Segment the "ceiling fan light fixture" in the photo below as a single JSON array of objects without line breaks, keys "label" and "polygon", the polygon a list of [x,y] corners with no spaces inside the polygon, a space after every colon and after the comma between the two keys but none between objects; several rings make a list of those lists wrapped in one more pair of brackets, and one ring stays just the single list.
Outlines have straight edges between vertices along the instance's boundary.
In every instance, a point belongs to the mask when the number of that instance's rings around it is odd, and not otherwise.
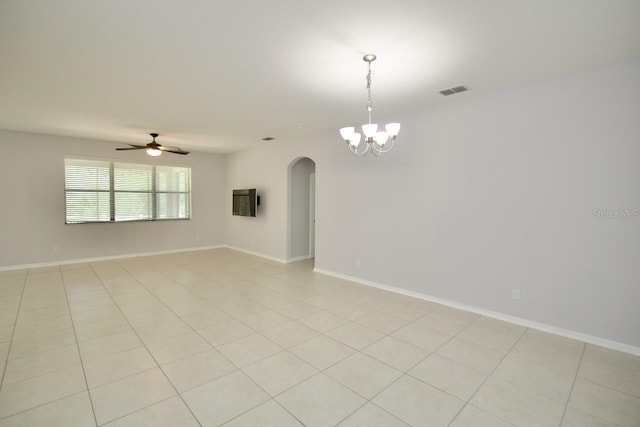
[{"label": "ceiling fan light fixture", "polygon": [[161,155],[163,151],[176,154],[185,155],[189,154],[189,152],[183,150],[178,147],[169,147],[163,146],[156,142],[157,133],[150,133],[149,135],[153,138],[152,142],[145,145],[128,144],[131,146],[129,147],[120,147],[116,148],[117,151],[126,150],[146,150],[147,154],[150,156],[156,157]]}]

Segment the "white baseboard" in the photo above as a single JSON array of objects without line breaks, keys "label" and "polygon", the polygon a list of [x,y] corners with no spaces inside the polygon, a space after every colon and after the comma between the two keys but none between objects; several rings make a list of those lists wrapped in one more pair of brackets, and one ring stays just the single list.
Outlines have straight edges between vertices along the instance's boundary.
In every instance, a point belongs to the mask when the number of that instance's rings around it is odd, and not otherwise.
[{"label": "white baseboard", "polygon": [[267,259],[281,263],[286,263],[290,261],[287,261],[287,260],[270,256],[257,252],[251,251],[237,247],[226,245],[223,246],[223,247],[237,251]]},{"label": "white baseboard", "polygon": [[395,293],[420,299],[475,313],[484,316],[530,328],[576,340],[623,352],[640,356],[640,347],[635,346],[583,333],[525,319],[485,309],[431,296],[417,292],[397,287],[382,284],[351,276],[345,275],[322,269],[314,268],[315,272],[372,287]]},{"label": "white baseboard", "polygon": [[313,257],[308,254],[306,255],[295,257],[289,258],[286,263],[290,263],[305,260],[313,258]]},{"label": "white baseboard", "polygon": [[129,258],[170,254],[213,249],[217,249],[227,247],[224,245],[217,245],[213,246],[207,246],[190,248],[176,249],[162,251],[138,253],[125,254],[110,256],[65,260],[61,260],[48,262],[19,265],[15,265],[0,267],[0,271],[5,271],[38,268],[81,263],[95,262],[108,261]]},{"label": "white baseboard", "polygon": [[237,247],[228,245],[225,245],[226,248],[234,250],[248,254],[260,257],[281,263],[285,264],[308,259],[314,258],[308,254],[306,255],[295,257],[287,259],[278,258],[270,256],[257,252],[252,251]]},{"label": "white baseboard", "polygon": [[47,267],[72,264],[94,262],[108,261],[129,258],[170,254],[173,253],[180,253],[193,251],[226,248],[267,259],[281,263],[287,263],[310,258],[307,256],[288,260],[272,257],[261,253],[255,252],[232,246],[226,245],[209,246],[197,247],[150,252],[131,253],[100,257],[85,258],[53,261],[48,262],[25,264],[19,265],[1,266],[0,271],[6,271]]}]

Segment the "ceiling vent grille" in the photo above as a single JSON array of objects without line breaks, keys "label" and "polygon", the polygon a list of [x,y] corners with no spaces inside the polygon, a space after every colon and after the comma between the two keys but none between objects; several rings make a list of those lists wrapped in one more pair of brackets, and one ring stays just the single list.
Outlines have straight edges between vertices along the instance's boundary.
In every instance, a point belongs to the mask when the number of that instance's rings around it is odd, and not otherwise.
[{"label": "ceiling vent grille", "polygon": [[468,87],[467,87],[463,85],[462,85],[450,88],[439,91],[439,93],[445,96],[447,96],[462,92],[469,91]]}]

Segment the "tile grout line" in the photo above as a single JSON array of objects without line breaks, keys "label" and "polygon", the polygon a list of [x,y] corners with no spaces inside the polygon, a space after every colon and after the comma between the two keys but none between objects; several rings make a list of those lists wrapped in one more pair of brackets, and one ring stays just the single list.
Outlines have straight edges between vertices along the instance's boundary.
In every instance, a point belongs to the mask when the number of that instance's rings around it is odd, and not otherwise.
[{"label": "tile grout line", "polygon": [[[266,390],[252,379],[249,375],[244,372],[244,370],[229,359],[212,344],[205,338],[194,328],[181,318],[183,317],[174,312],[172,308],[163,302],[165,301],[160,300],[166,307],[180,318],[186,324],[199,336],[204,340],[216,351],[223,357],[232,365],[236,368],[234,371],[225,374],[210,381],[200,384],[182,392],[183,393],[187,392],[203,385],[209,382],[218,380],[220,378],[230,375],[234,373],[239,372],[245,377],[251,381],[254,385],[264,392],[269,399],[254,406],[241,413],[230,419],[223,422],[223,424],[226,424],[234,419],[251,411],[271,400],[275,402],[290,414],[304,425],[301,421],[278,401]],[[249,325],[246,324],[227,312],[223,308],[217,307],[221,310],[232,317],[234,319],[239,321],[252,330],[256,333],[262,336],[271,342],[273,342]],[[179,391],[178,394],[194,417],[198,422],[200,424],[199,420],[191,410],[189,406],[184,400],[181,393]],[[231,344],[230,343],[238,341],[247,337],[242,337],[235,340],[229,342],[221,345]],[[271,355],[266,357],[253,363],[258,363],[274,355]],[[288,351],[286,349],[279,345],[280,344],[274,343],[283,349],[283,351]],[[172,280],[174,279],[162,272],[161,273]],[[158,366],[164,373],[164,371],[159,363]],[[143,283],[139,282],[140,284],[148,290]],[[183,359],[191,356],[185,356]],[[126,271],[126,267],[121,267],[124,268]],[[150,289],[149,292],[153,293]]]},{"label": "tile grout line", "polygon": [[[155,402],[140,408],[132,412],[124,414],[108,421],[104,424],[100,425],[97,424],[98,427],[107,426],[110,424],[127,417],[136,413],[142,411],[151,407],[158,404],[163,403],[175,398],[176,396],[170,396],[157,402]],[[140,372],[140,373],[149,371],[155,368],[151,368]],[[196,418],[196,422],[202,427],[198,421]],[[135,375],[133,374],[125,378]]]},{"label": "tile grout line", "polygon": [[[354,393],[361,398],[364,399],[364,403],[356,408],[339,421],[338,424],[344,421],[368,404],[373,405],[379,409],[397,419],[404,424],[410,425],[403,420],[397,417],[396,415],[377,405],[373,400],[387,389],[400,380],[404,375],[409,375],[408,372],[431,355],[435,353],[435,350],[431,351],[415,345],[386,333],[379,331],[384,336],[359,350],[341,342],[330,336],[326,336],[326,332],[330,332],[341,327],[339,326],[321,334],[328,338],[334,340],[355,350],[355,353],[347,356],[324,368],[321,372],[337,383]],[[358,353],[366,357],[369,357],[395,370],[401,372],[400,376],[377,392],[370,398],[365,397],[325,372],[325,371]],[[361,351],[387,337],[391,337],[410,345],[419,348],[429,353],[404,371],[392,366],[387,363],[367,354]],[[392,332],[392,333],[414,322],[432,312],[438,308],[427,312]],[[364,317],[374,313],[385,313],[382,311],[374,310],[370,313],[360,317]],[[358,324],[355,320],[350,322]],[[455,335],[454,334],[447,342],[452,339]],[[436,388],[429,384],[427,385]]]},{"label": "tile grout line", "polygon": [[578,364],[575,375],[573,379],[570,391],[567,398],[566,404],[565,404],[562,416],[560,420],[560,426],[563,422],[571,399],[578,377],[582,363],[586,349],[587,344],[583,343],[582,351],[581,352],[579,364]]},{"label": "tile grout line", "polygon": [[[52,374],[72,367],[74,366],[67,366],[63,367],[57,368],[56,369],[42,373],[40,373],[22,378],[11,382],[6,384],[7,386],[16,384],[42,376]],[[49,350],[47,350],[13,359],[10,361],[19,361],[26,358],[43,355],[44,353],[56,351],[75,346],[78,344],[72,343]]]},{"label": "tile grout line", "polygon": [[[259,384],[255,381],[249,375],[244,372],[243,368],[239,367],[232,361],[226,358],[223,353],[218,350],[213,344],[209,344],[234,366],[236,367],[236,371],[240,372],[269,397],[267,401],[261,403],[244,411],[230,419],[225,421],[221,426],[228,423],[237,418],[263,405],[269,401],[273,401],[274,402],[304,426],[304,423],[294,414],[280,402],[276,399],[277,395],[273,396]],[[323,371],[318,370],[318,372],[311,376],[302,380],[278,394],[279,395],[292,388],[320,373]],[[283,347],[277,343],[274,343],[283,349],[281,352],[275,353],[278,354],[284,352],[286,352],[308,364],[307,362],[300,358],[296,355],[290,352],[288,348]],[[244,322],[240,321],[255,332],[271,342],[273,342],[261,332],[256,330],[250,325],[245,324]],[[275,355],[271,355],[264,358],[254,362],[252,364],[245,366],[245,368],[254,364],[259,363],[264,360]],[[239,320],[234,316],[222,309],[223,308],[217,307],[221,310],[229,315],[234,319]],[[223,344],[223,345],[238,341],[243,338],[237,338],[239,339]],[[234,372],[230,372],[218,378],[220,378],[231,374]],[[292,319],[288,318],[290,322],[297,322],[297,320]],[[202,385],[199,385],[189,389],[192,390]],[[277,311],[268,307],[267,308],[268,310]],[[205,341],[210,342],[206,338],[202,337]],[[306,342],[314,338],[316,338],[313,337],[303,342]],[[262,285],[256,284],[258,286],[263,287]],[[309,364],[311,366],[315,369],[318,369],[313,366]],[[217,379],[211,380],[213,381],[218,380]],[[196,333],[200,334],[196,330]],[[258,303],[256,304],[263,305]],[[283,315],[282,313],[279,314]]]},{"label": "tile grout line", "polygon": [[[83,393],[81,390],[80,392],[61,397],[47,402],[42,403],[7,416],[0,419],[5,419],[24,413],[37,408],[45,406],[63,399]],[[50,372],[32,377],[29,377],[9,384],[16,384],[29,379],[37,378],[38,376],[45,375],[57,372],[69,368],[61,368]],[[26,356],[22,356],[22,358],[31,356],[41,354],[47,351],[50,351],[65,347],[70,347],[75,344],[70,344],[65,346],[54,349],[37,352]],[[27,310],[31,311],[38,310],[37,309]],[[64,282],[62,282],[63,288],[64,290]],[[15,358],[14,360],[19,360],[20,358]],[[7,359],[7,364],[8,366],[9,359]]]},{"label": "tile grout line", "polygon": [[[427,359],[430,355],[435,354],[436,350],[444,345],[456,336],[454,335],[442,344],[433,350],[427,350],[422,347],[416,346],[428,352],[428,354],[412,365],[404,371],[400,371],[403,373],[400,376],[386,386],[376,393],[370,398],[359,408],[355,411],[349,414],[347,418],[355,413],[355,412],[368,403],[370,403],[378,408],[391,415],[399,419],[397,416],[391,413],[385,409],[376,404],[373,400],[394,384],[398,382],[403,376],[407,375],[413,377],[408,372]],[[417,318],[413,321],[408,323],[399,330],[423,317],[438,309],[435,309]],[[403,342],[408,344],[415,345],[396,337],[393,337]],[[433,385],[427,384],[428,386],[436,388]],[[390,367],[386,362],[380,361]],[[410,425],[404,422],[404,420],[400,420],[404,423]],[[392,336],[391,334],[386,336]],[[447,394],[451,396],[450,394],[445,392]]]},{"label": "tile grout line", "polygon": [[19,316],[25,289],[28,281],[29,271],[28,269],[25,273],[23,281],[22,290],[16,311],[15,320],[9,340],[9,346],[7,350],[7,354],[6,359],[4,362],[4,366],[2,370],[2,374],[0,376],[0,393],[4,387],[4,380],[6,372],[9,362],[9,358],[13,344],[14,337],[15,333],[18,323]]},{"label": "tile grout line", "polygon": [[67,302],[67,306],[71,320],[72,328],[74,335],[75,342],[79,360],[82,370],[86,388],[86,392],[88,396],[92,411],[94,421],[98,427],[98,424],[94,404],[89,390],[89,386],[82,356],[80,351],[78,338],[75,327],[75,323],[73,320],[73,314],[69,300],[69,296],[67,291],[67,287],[62,270],[61,269],[60,274],[61,278],[65,292],[65,298]]},{"label": "tile grout line", "polygon": [[[205,338],[199,333],[199,331],[194,328],[189,324],[183,320],[181,316],[173,311],[174,310],[163,301],[154,294],[153,291],[148,288],[141,282],[125,267],[121,265],[121,267],[126,271],[139,283],[153,295],[157,299],[164,305],[187,325],[199,336],[204,340],[215,350],[231,364],[236,368],[233,372],[227,373],[215,379],[210,381],[214,381],[218,379],[231,374],[235,372],[240,372],[253,383],[265,393],[269,398],[269,400],[273,400],[277,402],[281,406],[279,402],[278,402],[265,390],[250,377],[243,371],[243,369],[238,366],[232,361],[230,360]],[[256,330],[250,325],[246,324],[234,316],[227,312],[222,308],[215,306],[219,309],[241,323],[254,331],[254,333],[258,334],[262,336],[267,340],[271,341],[260,332]],[[158,270],[155,266],[150,265],[150,267],[157,270],[166,277],[170,279],[175,282],[175,279],[165,273],[161,270]],[[176,391],[183,401],[196,420],[198,420],[193,413],[190,408],[187,404],[182,397],[181,393],[176,390]],[[254,409],[259,406],[266,402],[261,402],[261,403],[249,409],[238,416],[243,414]],[[224,344],[223,345],[229,344],[237,341],[247,337],[242,337]],[[186,392],[192,390],[202,385],[202,383],[188,390],[183,391]],[[267,358],[272,356],[272,355],[264,358],[253,363],[257,363]],[[161,365],[156,362],[159,368],[164,372]],[[208,302],[209,301],[194,293],[198,297]],[[276,343],[274,343],[283,349],[283,352],[287,350]],[[193,355],[189,355],[177,360],[180,360],[191,356]],[[180,286],[185,287],[181,283],[177,282]],[[226,423],[232,420],[226,420],[225,423]],[[144,346],[144,342],[141,338],[141,340]],[[291,415],[298,419],[292,413]],[[290,413],[285,407],[284,409]],[[193,292],[186,288],[188,291]],[[173,385],[169,379],[169,382]],[[151,356],[153,357],[150,351]],[[210,279],[206,279],[210,281]],[[214,281],[211,282],[215,283]],[[162,340],[165,341],[167,340]]]},{"label": "tile grout line", "polygon": [[[465,401],[463,406],[458,412],[452,419],[449,424],[450,426],[464,409],[468,406],[475,396],[491,377],[513,349],[522,339],[527,332],[528,328],[526,328],[514,343],[510,347],[509,349],[500,360],[492,370],[477,388],[473,394]],[[500,417],[495,414],[485,411],[498,418],[512,425],[512,423]],[[463,331],[461,330],[456,336]],[[464,328],[463,330],[468,329]]]},{"label": "tile grout line", "polygon": [[[99,274],[95,271],[94,267],[90,263],[90,269],[101,284],[114,303],[120,313],[124,318],[131,329],[140,341],[147,352],[155,363],[157,366],[148,370],[158,368],[167,382],[168,382],[190,413],[195,421],[202,427],[202,423],[198,419],[184,400],[182,396],[178,391],[175,386],[170,380],[154,356],[149,350],[146,343],[142,339],[113,297],[112,293],[110,291],[105,285]],[[137,412],[161,402],[155,402],[143,408],[139,408],[129,413],[122,415],[121,418]],[[134,279],[138,283],[148,290],[144,285],[123,266],[118,262],[116,262],[117,265],[131,275]],[[139,372],[131,375],[140,374]],[[163,401],[169,399],[169,398],[162,400]],[[110,420],[107,423],[114,421]],[[141,372],[146,372],[147,370]]]},{"label": "tile grout line", "polygon": [[[599,383],[590,379],[584,378],[580,378],[581,380],[589,383],[609,390],[615,392],[622,394],[635,400],[640,400],[640,395],[636,395],[629,393],[629,392],[618,389],[609,385]],[[576,375],[576,380],[578,379]]]},{"label": "tile grout line", "polygon": [[[303,324],[302,325],[311,329],[319,334],[317,337],[313,337],[296,345],[301,345],[320,336],[330,339],[353,350],[355,352],[342,358],[322,369],[319,369],[302,359],[296,354],[291,352],[290,349],[285,348],[286,351],[319,371],[310,377],[306,378],[282,391],[278,395],[271,397],[281,406],[283,405],[275,398],[300,384],[320,374],[324,374],[329,378],[354,393],[359,397],[364,399],[364,403],[348,414],[342,419],[339,421],[341,422],[352,415],[363,407],[368,403],[370,403],[397,419],[404,423],[404,422],[395,416],[395,415],[376,405],[372,401],[377,395],[381,393],[387,388],[400,379],[404,375],[409,375],[407,372],[435,352],[435,350],[429,353],[405,371],[400,370],[390,365],[383,361],[377,359],[362,352],[361,350],[366,348],[387,337],[391,337],[426,351],[429,351],[386,333],[357,323],[357,319],[353,320],[348,319],[328,311],[329,309],[349,301],[341,301],[340,303],[323,309],[318,307],[318,312],[307,315],[310,316],[322,312],[339,317],[348,322],[346,323],[327,330],[323,332]],[[366,357],[369,357],[397,371],[401,372],[401,375],[395,380],[386,386],[372,397],[370,399],[358,393],[326,373],[326,371],[358,353]],[[348,344],[342,342],[331,336],[326,334],[351,323],[373,330],[384,335],[361,349],[354,348]],[[375,309],[364,315],[359,317],[359,318],[367,316],[371,314],[378,313],[387,314],[391,316],[407,322],[406,324],[392,331],[392,333],[439,309],[435,307],[433,310],[427,311],[411,320],[404,319],[385,312],[378,309]],[[268,356],[251,364],[253,365],[272,356]],[[256,408],[252,408],[237,416],[239,416]],[[269,309],[277,312],[277,309],[267,308]],[[447,342],[456,336],[454,334]],[[304,302],[304,300],[296,300],[299,302]],[[296,319],[291,321],[298,323]],[[428,385],[437,389],[437,388],[429,384]],[[306,315],[299,318],[307,317]],[[259,330],[257,333],[262,334]],[[356,302],[352,304],[358,305]],[[447,391],[445,393],[450,395]],[[286,407],[285,409],[290,413]],[[443,346],[446,342],[442,344]]]},{"label": "tile grout line", "polygon": [[[138,337],[142,343],[143,345],[147,350],[156,363],[157,367],[159,367],[162,371],[162,369],[159,363],[155,359],[144,343],[144,342],[137,334],[137,333],[133,327],[128,321],[128,319],[126,315],[120,310],[119,304],[115,301],[114,302],[113,297],[111,293],[107,287],[103,283],[101,278],[97,275],[95,271],[91,265],[91,263],[87,264],[92,271],[94,275],[100,282],[102,286],[115,304],[116,308],[118,309],[125,319],[133,331]],[[126,269],[127,268],[120,265],[118,265],[122,268],[141,285],[154,296],[154,298],[161,302],[164,305],[171,311],[179,318],[184,322],[184,321],[180,315],[174,312],[172,308],[169,306],[162,300],[155,295],[152,290],[150,290],[141,282],[132,275],[130,271]],[[72,313],[70,309],[68,296],[65,284],[63,278],[62,282],[63,288],[65,292],[65,299],[67,307],[69,310],[70,316]],[[245,374],[244,373],[241,368],[240,368],[232,362],[228,361],[234,366],[235,366],[237,371],[240,371],[246,376],[253,382],[255,383],[252,379]],[[246,324],[244,325],[248,327],[258,334],[264,336],[260,331],[256,330],[252,327]],[[75,324],[73,324],[73,319],[72,321],[72,325],[74,328],[74,336],[76,339],[76,346],[80,345],[79,344],[77,340],[77,336],[75,334]],[[195,330],[192,326],[185,322],[196,334],[200,335],[197,330]],[[123,415],[123,417],[139,411],[140,410],[144,409],[145,408],[141,408],[131,413]],[[62,272],[59,268],[61,266],[58,266],[58,274],[62,277]],[[173,281],[176,281],[162,272],[162,271],[158,270],[159,271]],[[39,405],[35,407],[43,406],[49,403],[52,403],[53,401],[52,402],[48,402],[42,405]],[[217,351],[216,347],[209,343],[213,349]],[[140,372],[145,372],[152,369],[156,369],[155,368],[151,368]],[[191,410],[190,409],[184,400],[183,401],[189,410]],[[117,334],[119,333],[117,333],[108,335],[106,336],[112,336]],[[21,413],[29,410],[34,408],[30,408],[28,409],[19,413]],[[88,383],[86,379],[86,373],[85,375],[85,383],[89,384]],[[69,396],[65,396],[65,397],[59,399],[53,400],[56,401],[67,397]],[[181,397],[181,394],[176,390],[177,394]],[[265,393],[269,396],[271,396],[266,391],[265,389]],[[128,376],[126,377],[129,377],[137,374],[132,374]],[[91,309],[89,310],[84,310],[87,311],[95,310],[96,309]],[[118,381],[119,380],[115,380],[110,382],[109,383]],[[240,320],[232,316],[231,317],[237,320]],[[79,355],[82,363],[82,358],[80,354]],[[83,370],[83,375],[84,373],[84,366],[82,366]],[[151,268],[158,269],[155,267],[151,266]],[[170,380],[169,382],[173,387],[173,385]],[[93,410],[93,403],[91,399],[92,407]],[[266,356],[265,359],[270,357],[271,356]],[[256,386],[257,386],[262,389],[257,383]],[[95,339],[103,338],[104,337],[99,337]],[[86,392],[87,391],[90,391],[89,390],[88,386]],[[94,419],[95,417],[95,409],[94,411]],[[259,361],[254,362],[258,364]],[[209,302],[209,301],[203,298],[206,301]],[[287,350],[284,347],[283,350]],[[89,392],[89,396],[91,397],[91,395]],[[202,298],[199,295],[197,296],[201,298]],[[244,324],[241,320],[239,321]],[[235,340],[231,342],[238,341],[236,340]],[[178,284],[182,286],[179,282]],[[219,309],[223,311],[225,310],[221,309]],[[224,357],[223,353],[221,355]],[[148,406],[154,406],[152,405],[154,404],[150,405]],[[208,342],[206,339],[204,340]],[[276,399],[270,398],[274,400]],[[252,408],[250,409],[254,409],[256,408]],[[264,337],[267,339],[269,338]],[[267,309],[269,309],[268,306]],[[114,420],[109,421],[110,422]],[[24,288],[23,291],[24,293]],[[238,338],[241,339],[243,338]],[[165,341],[167,340],[162,340]],[[227,344],[229,343],[224,343]],[[187,357],[189,356],[184,356]],[[103,385],[105,384],[100,384]],[[11,414],[14,415],[16,414]],[[194,417],[195,419],[195,414]],[[97,424],[97,419],[96,422]]]}]

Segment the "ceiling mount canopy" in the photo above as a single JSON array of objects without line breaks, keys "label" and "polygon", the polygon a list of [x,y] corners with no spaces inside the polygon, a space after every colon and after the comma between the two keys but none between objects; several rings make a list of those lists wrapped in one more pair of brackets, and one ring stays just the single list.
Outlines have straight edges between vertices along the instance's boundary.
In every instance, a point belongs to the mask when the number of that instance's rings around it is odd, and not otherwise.
[{"label": "ceiling mount canopy", "polygon": [[163,152],[167,152],[171,153],[185,155],[190,153],[181,149],[177,147],[167,147],[163,146],[156,142],[156,138],[160,135],[157,133],[149,133],[153,140],[149,143],[145,145],[139,145],[129,144],[131,148],[127,147],[125,148],[116,148],[117,151],[124,150],[135,150],[146,149],[148,155],[153,156],[160,156]]},{"label": "ceiling mount canopy", "polygon": [[362,58],[368,65],[368,73],[366,77],[368,97],[367,112],[368,110],[368,123],[362,126],[362,131],[365,137],[363,148],[359,150],[362,135],[355,131],[355,127],[344,127],[340,129],[340,134],[342,138],[347,144],[351,151],[353,153],[359,157],[363,157],[370,153],[375,156],[379,156],[384,153],[388,152],[392,149],[400,129],[400,123],[386,123],[384,131],[378,131],[378,124],[372,123],[371,116],[372,109],[371,92],[371,84],[372,76],[371,63],[377,59],[376,54],[367,54]]}]

